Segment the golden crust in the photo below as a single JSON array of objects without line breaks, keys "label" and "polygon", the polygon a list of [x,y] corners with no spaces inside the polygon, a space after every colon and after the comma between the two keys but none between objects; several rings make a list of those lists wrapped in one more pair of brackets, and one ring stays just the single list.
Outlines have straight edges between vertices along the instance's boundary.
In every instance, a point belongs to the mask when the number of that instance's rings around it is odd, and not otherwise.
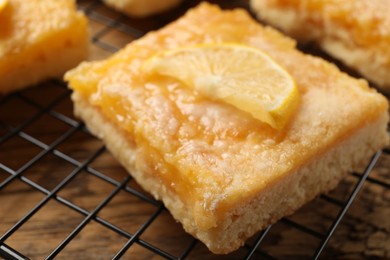
[{"label": "golden crust", "polygon": [[385,89],[390,89],[390,54],[388,50],[390,42],[390,0],[346,0],[342,1],[312,0],[251,0],[251,5],[253,9],[262,20],[282,30],[288,34],[302,41],[313,41],[318,43],[323,49],[349,66],[357,70],[364,76]]},{"label": "golden crust", "polygon": [[19,0],[10,0],[5,9],[0,12],[0,93],[5,93],[29,86],[51,77],[61,76],[65,71],[75,66],[87,56],[89,43],[87,19],[82,13],[77,12],[74,0],[53,1],[43,0],[33,0],[29,1]]},{"label": "golden crust", "polygon": [[[224,11],[205,2],[177,21],[132,43],[105,61],[84,64],[66,74],[66,78],[75,92],[77,113],[87,122],[96,134],[109,143],[108,131],[99,128],[99,123],[83,112],[84,108],[93,110],[92,114],[119,131],[119,139],[134,143],[137,160],[127,162],[119,148],[114,145],[111,150],[129,170],[135,170],[135,176],[147,176],[155,185],[146,184],[141,177],[137,178],[144,187],[165,203],[186,230],[205,242],[213,252],[226,253],[237,248],[245,239],[264,226],[291,212],[318,193],[332,188],[345,172],[356,169],[359,161],[366,161],[373,152],[387,144],[388,140],[386,129],[388,104],[386,99],[368,87],[365,81],[351,78],[321,59],[305,55],[296,50],[294,41],[269,28],[265,28],[255,23],[244,10]],[[207,100],[172,79],[160,78],[150,82],[142,75],[140,68],[143,61],[163,49],[170,49],[182,46],[210,42],[235,42],[247,44],[262,49],[288,70],[297,82],[301,96],[300,107],[290,124],[282,131],[277,131],[228,105]],[[343,150],[343,143],[358,135],[350,141],[357,146],[352,149],[348,145],[346,156],[334,157],[332,151]],[[185,216],[178,212],[171,202],[175,198],[185,209]],[[256,219],[251,213],[260,211],[260,202],[270,206]],[[291,191],[302,190],[294,197],[292,191],[285,196],[275,192],[280,189],[286,190],[291,186]],[[294,179],[300,172],[306,180],[300,187]],[[318,173],[323,178],[318,180],[308,169]],[[289,195],[296,200],[286,204]],[[318,188],[310,188],[318,181]],[[235,218],[244,222],[233,222]],[[278,205],[283,208],[274,207],[270,205]],[[318,167],[323,164],[331,166]]]}]

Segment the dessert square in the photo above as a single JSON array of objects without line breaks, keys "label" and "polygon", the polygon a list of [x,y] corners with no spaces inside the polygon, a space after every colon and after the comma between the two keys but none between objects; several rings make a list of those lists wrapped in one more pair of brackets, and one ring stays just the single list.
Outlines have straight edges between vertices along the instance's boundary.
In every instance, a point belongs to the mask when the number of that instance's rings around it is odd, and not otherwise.
[{"label": "dessert square", "polygon": [[47,0],[8,0],[5,6],[0,12],[0,93],[6,93],[27,87],[38,83],[49,78],[61,76],[68,70],[74,67],[87,56],[89,40],[88,36],[87,19],[82,13],[77,11],[74,0],[63,0],[59,1]]},{"label": "dessert square", "polygon": [[390,91],[390,54],[388,50],[390,45],[390,0],[347,0],[343,1],[331,0],[251,0],[251,6],[260,19],[280,29],[284,32],[302,42],[314,42],[331,55],[340,60],[348,66],[356,70],[362,75],[376,84],[384,90]]},{"label": "dessert square", "polygon": [[[201,240],[213,253],[229,253],[243,245],[246,239],[270,224],[291,213],[321,193],[333,189],[347,173],[367,164],[373,154],[387,144],[388,103],[386,99],[368,86],[366,81],[353,78],[339,71],[337,67],[320,58],[304,54],[296,49],[296,42],[271,28],[258,24],[246,11],[240,9],[224,11],[214,5],[203,3],[174,22],[131,43],[106,60],[94,62],[85,62],[67,73],[65,77],[73,91],[75,114],[82,119],[93,133],[104,141],[107,147],[143,188],[162,201],[175,219],[181,223],[186,231]],[[176,50],[181,47],[225,43],[234,43],[256,48],[266,53],[292,76],[296,82],[300,95],[299,106],[287,124],[281,129],[276,129],[229,104],[209,99],[172,77],[159,76],[151,78],[146,75],[143,69],[145,62],[162,52]]]},{"label": "dessert square", "polygon": [[163,0],[165,1],[157,0],[104,0],[103,2],[109,6],[121,12],[133,17],[138,17],[140,18],[153,15],[159,13],[166,11],[175,6],[179,4],[182,0]]}]

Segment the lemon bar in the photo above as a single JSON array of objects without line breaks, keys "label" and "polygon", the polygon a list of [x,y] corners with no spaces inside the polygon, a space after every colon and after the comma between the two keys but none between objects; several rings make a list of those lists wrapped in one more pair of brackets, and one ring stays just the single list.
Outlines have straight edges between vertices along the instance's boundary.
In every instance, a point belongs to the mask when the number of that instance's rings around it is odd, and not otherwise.
[{"label": "lemon bar", "polygon": [[[72,96],[76,115],[82,119],[93,133],[104,141],[107,147],[143,188],[165,204],[175,219],[181,223],[186,231],[205,243],[213,253],[229,253],[243,245],[245,240],[268,225],[291,213],[320,193],[333,189],[347,173],[367,164],[374,152],[387,145],[388,101],[369,86],[366,81],[353,78],[339,71],[337,67],[319,58],[304,54],[297,50],[294,41],[271,28],[263,27],[251,18],[246,11],[240,9],[224,11],[206,2],[189,11],[180,19],[131,43],[108,59],[96,62],[85,62],[66,74],[65,78],[74,91]],[[300,96],[299,104],[296,111],[282,129],[276,129],[229,104],[207,98],[175,78],[158,75],[154,77],[147,76],[143,69],[144,63],[162,51],[176,50],[180,47],[232,43],[256,48],[266,53],[295,79]]]},{"label": "lemon bar", "polygon": [[251,5],[253,9],[262,20],[278,28],[302,42],[315,42],[324,50],[379,86],[382,90],[390,91],[390,54],[389,50],[390,42],[390,0],[345,0],[341,1],[333,0],[251,0]]},{"label": "lemon bar", "polygon": [[87,18],[81,13],[76,11],[75,0],[63,0],[59,1],[53,0],[8,0],[5,6],[0,12],[0,94],[20,89],[37,83],[52,77],[62,76],[68,70],[74,67],[87,56],[88,51],[88,37]]},{"label": "lemon bar", "polygon": [[152,15],[166,11],[175,6],[179,4],[182,0],[162,0],[164,1],[158,0],[104,0],[104,3],[113,8],[130,16],[135,17],[144,17]]}]

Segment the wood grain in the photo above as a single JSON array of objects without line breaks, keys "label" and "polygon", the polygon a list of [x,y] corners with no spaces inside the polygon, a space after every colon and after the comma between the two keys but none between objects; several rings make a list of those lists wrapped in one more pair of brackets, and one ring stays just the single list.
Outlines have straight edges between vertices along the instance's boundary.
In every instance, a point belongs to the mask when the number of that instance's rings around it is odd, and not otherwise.
[{"label": "wood grain", "polygon": [[[104,151],[89,163],[87,168],[78,169],[102,147],[102,143],[80,127],[41,157],[37,157],[47,148],[73,129],[75,125],[60,120],[55,114],[65,115],[70,121],[74,119],[68,90],[58,81],[49,81],[33,88],[5,97],[0,97],[0,137],[4,137],[33,118],[20,132],[0,144],[0,163],[9,170],[0,170],[0,183],[19,171],[23,179],[17,178],[0,190],[0,235],[4,234],[63,181],[76,171],[75,177],[62,187],[54,198],[49,199],[32,217],[4,242],[31,259],[43,259],[55,249],[128,175],[108,152]],[[90,221],[86,225],[59,254],[56,259],[110,259],[120,250],[132,235],[140,233],[135,242],[126,252],[122,259],[162,259],[147,247],[157,247],[172,256],[179,257],[189,246],[194,246],[187,259],[239,259],[245,256],[255,239],[249,240],[247,246],[227,256],[212,255],[205,246],[185,233],[166,210],[161,211],[160,206],[131,179],[127,185],[127,190],[123,189]],[[324,259],[336,257],[342,259],[390,258],[390,156],[384,153],[371,176],[386,183],[387,187],[367,181],[348,213],[331,239],[323,255]],[[321,240],[293,227],[289,220],[323,234],[327,232],[341,208],[318,197],[290,217],[275,224],[260,246],[260,251],[281,259],[299,259],[312,257]],[[91,19],[91,32],[93,36],[102,35],[92,43],[90,60],[102,59],[112,54],[112,50],[121,48],[135,38],[126,32],[116,27],[104,32],[110,24],[98,19]],[[93,12],[111,19],[122,19],[123,24],[134,27],[142,32],[155,29],[181,15],[186,9],[200,1],[187,1],[182,6],[165,14],[147,19],[130,19],[99,4],[94,7]],[[329,196],[343,200],[347,198],[357,181],[356,177],[351,175],[344,181]],[[227,8],[237,6],[248,8],[248,1],[213,1]],[[90,8],[93,0],[78,1],[81,8]],[[62,200],[81,208],[81,213],[65,205]],[[102,223],[111,223],[121,234],[108,228]],[[40,191],[25,182],[32,182],[42,187]],[[257,253],[254,259],[263,259],[265,254]],[[28,162],[33,162],[31,166],[23,169]],[[52,106],[52,100],[60,99]],[[42,145],[32,143],[31,138]],[[156,219],[150,219],[156,213]],[[105,179],[100,178],[100,173]]]}]

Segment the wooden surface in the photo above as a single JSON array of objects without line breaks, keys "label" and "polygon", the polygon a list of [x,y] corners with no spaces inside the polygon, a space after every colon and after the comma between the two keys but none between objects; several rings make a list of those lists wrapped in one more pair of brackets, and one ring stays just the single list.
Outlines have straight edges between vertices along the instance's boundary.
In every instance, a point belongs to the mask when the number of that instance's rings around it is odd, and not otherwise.
[{"label": "wooden surface", "polygon": [[[69,92],[61,81],[55,80],[6,97],[0,97],[0,138],[13,135],[4,142],[0,143],[0,183],[20,172],[20,176],[0,190],[0,236],[4,234],[72,173],[76,172],[75,177],[60,189],[55,197],[50,199],[25,223],[4,242],[30,259],[42,259],[49,255],[85,218],[87,214],[93,211],[128,175],[108,152],[103,149],[88,165],[89,169],[81,167],[103,147],[102,143],[78,125],[73,116]],[[130,247],[122,259],[162,259],[146,248],[145,243],[158,248],[174,256],[180,256],[194,241],[172,218],[169,213],[153,202],[149,203],[144,198],[136,196],[128,190],[150,197],[132,179],[126,184],[127,190],[122,189],[97,214],[98,220],[92,218],[59,254],[56,259],[111,259],[129,239],[113,231],[102,224],[102,220],[110,223],[129,234],[140,232],[139,241]],[[390,155],[383,154],[371,175],[373,179],[382,181],[385,185],[367,181],[339,226],[322,255],[323,259],[334,258],[345,259],[390,258]],[[299,230],[291,222],[307,227],[321,234],[325,234],[342,208],[319,197],[292,216],[275,224],[260,246],[260,250],[274,257],[284,259],[299,259],[312,257],[322,240]],[[189,6],[185,5],[162,16],[139,20],[129,19],[99,4],[91,7],[92,1],[78,1],[81,8],[91,8],[91,33],[94,37],[90,60],[103,59],[135,38],[129,34],[128,27],[117,27],[111,22],[120,19],[122,24],[134,26],[141,31],[154,29],[180,15]],[[247,253],[246,247],[224,257],[212,255],[201,243],[196,243],[187,259],[236,259],[244,257]],[[330,197],[345,201],[358,181],[356,176],[350,175],[335,191],[331,192]],[[227,6],[247,6],[246,1],[215,1]],[[85,215],[60,202],[67,201],[81,208]],[[31,186],[29,181],[39,185],[40,190]],[[20,132],[12,134],[17,127],[21,127]],[[255,259],[263,259],[262,254],[257,254]],[[198,1],[188,1],[190,6]],[[248,247],[253,243],[253,239],[248,241]],[[156,220],[149,220],[156,213]],[[99,174],[104,175],[106,179],[99,178]],[[146,229],[141,228],[149,223]]]}]

